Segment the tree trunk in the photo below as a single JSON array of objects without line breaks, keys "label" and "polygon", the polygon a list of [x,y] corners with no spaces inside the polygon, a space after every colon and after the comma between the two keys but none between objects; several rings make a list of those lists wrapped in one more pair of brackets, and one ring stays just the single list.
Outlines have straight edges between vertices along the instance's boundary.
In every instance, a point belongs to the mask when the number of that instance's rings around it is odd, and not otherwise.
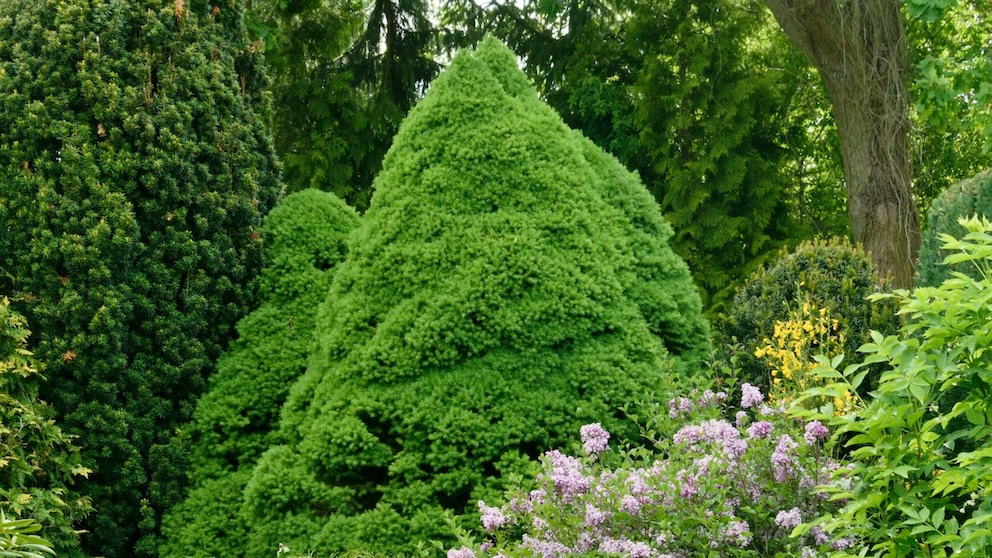
[{"label": "tree trunk", "polygon": [[890,278],[897,287],[912,287],[913,267],[919,245],[919,220],[911,190],[911,167],[908,150],[909,122],[909,98],[906,84],[907,66],[907,45],[898,0],[764,0],[787,35],[802,49],[825,82],[838,130],[844,167],[848,211],[855,240],[865,247],[879,273]]}]

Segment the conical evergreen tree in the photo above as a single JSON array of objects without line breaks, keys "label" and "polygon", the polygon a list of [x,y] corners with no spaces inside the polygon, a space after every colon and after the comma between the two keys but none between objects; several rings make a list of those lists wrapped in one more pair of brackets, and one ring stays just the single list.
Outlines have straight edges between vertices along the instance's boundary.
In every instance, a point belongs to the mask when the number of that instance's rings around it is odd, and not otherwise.
[{"label": "conical evergreen tree", "polygon": [[585,422],[601,422],[622,438],[633,439],[638,432],[618,407],[658,392],[673,361],[698,359],[708,331],[686,265],[665,246],[671,231],[632,175],[569,129],[552,110],[540,102],[507,48],[489,39],[474,53],[460,53],[405,120],[385,161],[369,211],[349,238],[350,255],[341,265],[316,324],[317,344],[305,375],[293,387],[282,411],[282,444],[269,449],[260,460],[247,487],[247,556],[267,556],[282,542],[299,552],[309,546],[323,553],[359,548],[393,555],[430,539],[450,537],[443,510],[472,515],[476,499],[496,496],[508,474],[523,471],[542,451],[565,444]]},{"label": "conical evergreen tree", "polygon": [[95,469],[84,489],[97,509],[85,525],[84,547],[91,553],[109,556],[155,556],[159,514],[182,494],[183,460],[172,440],[178,427],[190,419],[192,406],[235,324],[253,302],[253,282],[260,267],[260,217],[273,205],[282,188],[266,122],[269,113],[259,56],[247,41],[238,2],[194,0],[5,0],[0,8],[0,216],[5,229],[0,237],[0,290],[13,293],[17,307],[37,329],[35,354],[48,364],[49,391],[42,396],[53,404],[66,431],[78,435],[85,461]]},{"label": "conical evergreen tree", "polygon": [[241,494],[254,466],[263,450],[278,443],[278,414],[291,385],[304,372],[312,342],[316,315],[329,289],[336,265],[346,257],[344,238],[358,223],[357,213],[332,194],[310,189],[288,195],[267,215],[263,229],[265,260],[258,296],[261,305],[237,324],[239,337],[218,361],[218,370],[197,404],[193,422],[188,429],[192,442],[190,470],[192,486],[187,498],[165,516],[163,531],[167,541],[160,555],[182,557],[192,555],[235,557],[239,549],[229,542],[245,536]]}]

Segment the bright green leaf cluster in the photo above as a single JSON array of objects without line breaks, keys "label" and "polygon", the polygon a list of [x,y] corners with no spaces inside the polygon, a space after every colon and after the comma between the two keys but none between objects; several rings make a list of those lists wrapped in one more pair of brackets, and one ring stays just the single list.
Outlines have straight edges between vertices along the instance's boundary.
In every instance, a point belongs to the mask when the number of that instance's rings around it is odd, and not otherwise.
[{"label": "bright green leaf cluster", "polygon": [[33,519],[8,519],[4,513],[0,510],[0,556],[12,558],[42,558],[46,555],[56,555],[50,542],[34,534],[41,530],[41,526]]},{"label": "bright green leaf cluster", "polygon": [[[960,240],[944,234],[944,248],[954,253],[945,260],[948,264],[970,262],[979,270],[979,279],[955,271],[940,285],[873,297],[893,297],[901,302],[901,312],[908,320],[899,336],[884,336],[876,332],[861,350],[867,355],[861,363],[849,366],[842,374],[856,384],[864,378],[864,366],[884,362],[891,368],[883,374],[871,400],[852,414],[832,419],[838,428],[836,440],[844,440],[850,454],[855,482],[849,489],[834,491],[834,497],[848,502],[840,512],[821,521],[829,531],[853,536],[867,546],[869,556],[988,556],[992,547],[992,221],[973,218],[959,221],[967,232]],[[834,364],[821,360],[823,376],[839,378]],[[840,387],[844,382],[835,382],[829,389]]]},{"label": "bright green leaf cluster", "polygon": [[943,262],[947,253],[942,250],[944,242],[943,235],[948,234],[955,237],[965,234],[966,229],[959,223],[959,219],[975,215],[992,218],[992,170],[988,170],[956,183],[944,190],[933,202],[927,216],[927,228],[923,231],[917,268],[918,276],[918,284],[925,286],[936,286],[952,276],[954,271],[962,272],[979,279],[978,269],[973,265],[958,265],[952,262]]}]

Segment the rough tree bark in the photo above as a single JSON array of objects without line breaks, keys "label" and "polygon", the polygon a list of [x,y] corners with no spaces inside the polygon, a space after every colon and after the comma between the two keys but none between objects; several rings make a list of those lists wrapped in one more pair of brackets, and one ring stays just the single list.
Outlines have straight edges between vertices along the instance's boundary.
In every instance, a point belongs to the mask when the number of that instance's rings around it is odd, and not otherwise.
[{"label": "rough tree bark", "polygon": [[889,276],[897,287],[912,287],[913,267],[919,247],[919,220],[911,190],[911,165],[908,152],[909,120],[909,97],[906,84],[907,66],[907,44],[900,11],[900,0],[763,0],[785,32],[805,53],[824,81],[837,125],[844,167],[848,211],[855,240],[866,248],[880,274]]}]

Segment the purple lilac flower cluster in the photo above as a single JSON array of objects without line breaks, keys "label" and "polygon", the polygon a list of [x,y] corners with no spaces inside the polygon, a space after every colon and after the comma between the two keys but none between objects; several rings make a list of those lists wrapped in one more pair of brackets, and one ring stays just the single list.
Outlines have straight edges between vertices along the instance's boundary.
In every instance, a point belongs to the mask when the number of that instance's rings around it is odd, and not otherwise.
[{"label": "purple lilac flower cluster", "polygon": [[722,556],[755,556],[758,548],[770,555],[816,556],[852,544],[847,540],[835,540],[815,526],[803,537],[788,538],[794,527],[836,506],[816,492],[817,485],[827,483],[838,464],[824,457],[820,447],[830,431],[818,421],[803,425],[765,404],[760,390],[746,384],[734,424],[719,417],[727,395],[708,391],[695,398],[681,397],[668,402],[669,417],[686,421],[667,442],[653,452],[609,453],[609,434],[599,423],[584,426],[580,431],[585,456],[573,457],[554,449],[543,456],[544,471],[537,477],[538,489],[514,494],[506,505],[495,507],[479,501],[482,525],[490,539],[481,546],[468,545],[448,551],[448,558],[504,557],[508,554],[553,558],[593,553],[635,557],[688,557],[720,550]]}]

